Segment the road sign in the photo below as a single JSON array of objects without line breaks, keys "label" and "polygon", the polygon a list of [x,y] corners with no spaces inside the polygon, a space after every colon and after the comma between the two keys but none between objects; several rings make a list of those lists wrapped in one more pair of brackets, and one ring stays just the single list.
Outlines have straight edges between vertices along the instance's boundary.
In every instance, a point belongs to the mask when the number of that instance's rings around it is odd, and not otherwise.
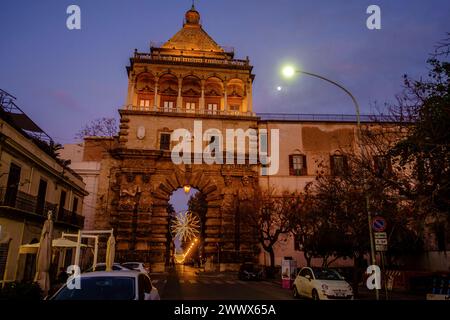
[{"label": "road sign", "polygon": [[375,244],[378,245],[386,245],[388,244],[387,239],[375,239]]},{"label": "road sign", "polygon": [[387,251],[387,247],[388,243],[387,234],[386,232],[375,232],[374,234],[375,250],[378,251]]},{"label": "road sign", "polygon": [[387,239],[387,233],[385,232],[375,232],[374,234],[374,238],[377,239]]},{"label": "road sign", "polygon": [[372,223],[372,227],[375,232],[382,232],[386,230],[386,221],[383,217],[377,216],[373,218]]}]

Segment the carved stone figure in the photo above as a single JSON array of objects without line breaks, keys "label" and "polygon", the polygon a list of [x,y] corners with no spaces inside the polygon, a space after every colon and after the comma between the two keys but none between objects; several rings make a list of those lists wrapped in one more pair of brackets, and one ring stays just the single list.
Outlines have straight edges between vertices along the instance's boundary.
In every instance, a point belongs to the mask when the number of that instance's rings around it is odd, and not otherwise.
[{"label": "carved stone figure", "polygon": [[125,210],[129,211],[134,210],[137,202],[137,195],[141,193],[141,189],[140,186],[134,183],[134,176],[132,180],[131,177],[133,175],[127,175],[122,177],[122,183],[120,187],[119,198],[120,196],[119,203],[119,210]]},{"label": "carved stone figure", "polygon": [[225,186],[222,192],[223,196],[222,207],[222,212],[224,215],[228,214],[232,214],[235,212],[236,208],[236,198],[237,192],[235,188],[233,187],[232,183],[232,179],[229,175],[224,177]]},{"label": "carved stone figure", "polygon": [[253,201],[254,197],[254,189],[248,176],[244,176],[242,179],[242,188],[239,189],[238,196],[239,202]]},{"label": "carved stone figure", "polygon": [[137,181],[137,185],[140,186],[141,193],[139,199],[138,210],[141,212],[150,212],[153,204],[152,193],[152,188],[149,182],[150,182],[150,178],[149,176],[144,174],[145,175],[138,175],[136,179]]}]

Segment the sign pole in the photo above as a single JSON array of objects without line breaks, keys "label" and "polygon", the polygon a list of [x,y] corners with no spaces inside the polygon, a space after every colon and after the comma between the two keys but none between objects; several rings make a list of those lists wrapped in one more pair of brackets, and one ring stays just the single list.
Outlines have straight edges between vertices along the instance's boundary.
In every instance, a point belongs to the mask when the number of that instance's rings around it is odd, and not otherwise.
[{"label": "sign pole", "polygon": [[[367,193],[366,195],[366,208],[368,217],[369,229],[369,236],[371,255],[371,263],[372,265],[376,265],[376,260],[374,244],[374,239],[373,232],[372,227],[373,229],[372,223],[372,219],[369,206],[369,199]],[[379,300],[379,289],[375,287],[375,292],[376,300]]]}]

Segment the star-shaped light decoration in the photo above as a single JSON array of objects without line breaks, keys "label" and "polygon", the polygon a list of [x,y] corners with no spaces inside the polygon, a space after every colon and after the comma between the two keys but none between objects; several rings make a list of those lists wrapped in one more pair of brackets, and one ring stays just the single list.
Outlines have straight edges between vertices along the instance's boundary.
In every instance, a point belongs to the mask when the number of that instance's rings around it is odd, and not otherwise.
[{"label": "star-shaped light decoration", "polygon": [[172,227],[171,225],[172,232],[176,237],[182,241],[188,241],[193,238],[196,238],[199,234],[200,225],[200,221],[198,217],[187,211],[183,213],[179,213],[174,221]]}]

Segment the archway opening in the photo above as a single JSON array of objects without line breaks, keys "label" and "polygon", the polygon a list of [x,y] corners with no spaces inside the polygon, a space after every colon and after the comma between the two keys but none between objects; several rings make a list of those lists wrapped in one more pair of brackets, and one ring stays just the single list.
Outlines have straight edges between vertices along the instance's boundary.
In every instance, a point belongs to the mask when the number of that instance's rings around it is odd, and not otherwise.
[{"label": "archway opening", "polygon": [[173,265],[180,264],[201,267],[204,261],[204,249],[205,227],[207,208],[206,196],[197,189],[187,186],[178,189],[173,192],[170,198],[167,209],[169,216],[169,239],[170,247],[167,252],[170,259],[169,263]]}]

